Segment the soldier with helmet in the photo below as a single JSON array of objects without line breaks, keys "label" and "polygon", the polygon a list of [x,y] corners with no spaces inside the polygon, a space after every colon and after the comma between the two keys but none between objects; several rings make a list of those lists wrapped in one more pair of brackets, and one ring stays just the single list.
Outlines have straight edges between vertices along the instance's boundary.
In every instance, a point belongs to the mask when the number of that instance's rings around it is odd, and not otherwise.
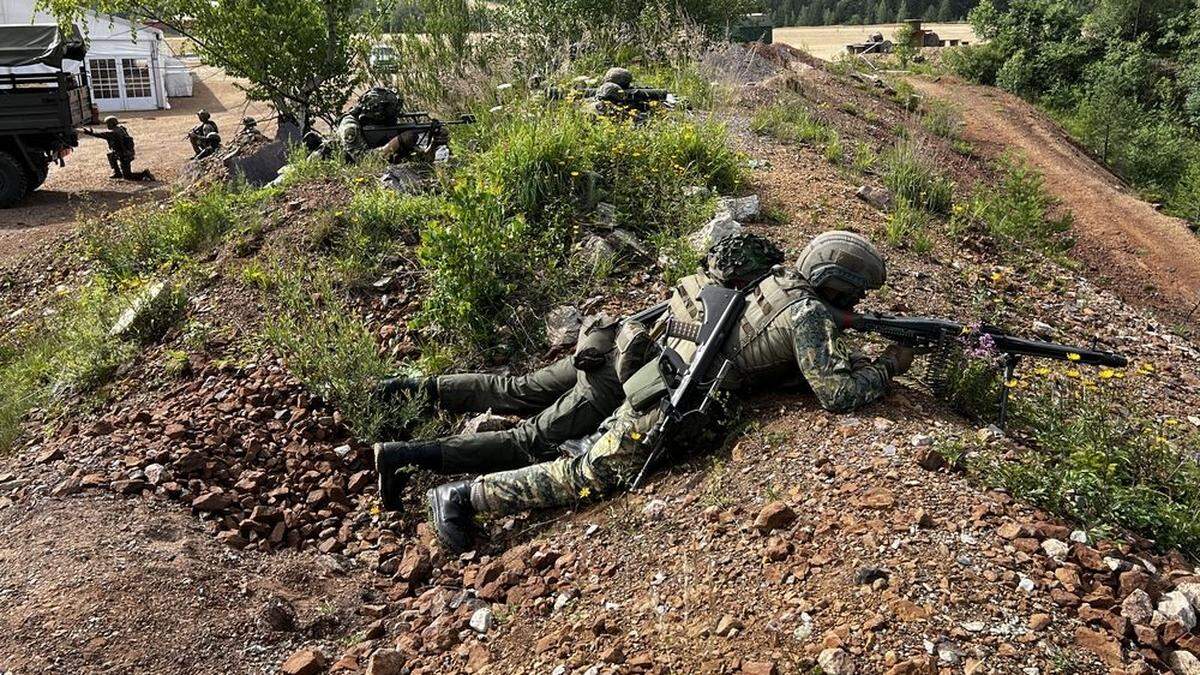
[{"label": "soldier with helmet", "polygon": [[[874,361],[855,357],[845,344],[830,308],[850,309],[870,291],[880,288],[886,280],[886,265],[874,246],[859,234],[837,231],[820,234],[803,251],[796,267],[775,266],[767,275],[756,275],[758,257],[782,261],[773,246],[744,234],[717,243],[710,252],[709,263],[717,268],[685,278],[673,290],[665,315],[649,326],[627,322],[617,340],[614,366],[627,398],[605,424],[605,433],[582,454],[487,475],[471,480],[446,484],[429,491],[427,496],[438,538],[451,550],[462,551],[471,548],[475,515],[498,515],[575,503],[582,493],[596,495],[628,487],[652,452],[645,439],[663,414],[657,398],[643,396],[642,367],[656,356],[654,349],[622,349],[622,344],[668,345],[686,361],[694,356],[697,345],[667,331],[668,321],[697,324],[704,319],[699,297],[704,287],[718,283],[735,288],[750,288],[745,313],[723,351],[731,366],[721,388],[737,392],[776,385],[799,376],[826,410],[843,413],[877,400],[887,392],[891,379],[911,367],[913,350],[895,345]],[[395,469],[381,462],[381,472]],[[626,357],[641,363],[624,364]]]},{"label": "soldier with helmet", "polygon": [[[196,113],[200,123],[189,131],[188,135],[193,151],[193,159],[198,159],[203,152],[206,157],[214,153],[220,144],[219,129],[207,110],[201,109]],[[214,147],[214,138],[216,142]]]},{"label": "soldier with helmet", "polygon": [[131,167],[132,161],[136,158],[135,141],[126,128],[120,124],[118,118],[114,116],[107,116],[104,121],[107,131],[96,132],[90,128],[82,129],[83,133],[90,136],[104,139],[108,145],[109,151],[107,157],[113,172],[111,178],[141,181],[155,179],[148,169],[135,173]]},{"label": "soldier with helmet", "polygon": [[367,142],[362,133],[362,125],[382,125],[395,124],[403,107],[403,98],[399,93],[380,87],[375,87],[362,94],[354,107],[340,119],[335,128],[335,144],[345,156],[348,161],[357,161],[373,148]]}]

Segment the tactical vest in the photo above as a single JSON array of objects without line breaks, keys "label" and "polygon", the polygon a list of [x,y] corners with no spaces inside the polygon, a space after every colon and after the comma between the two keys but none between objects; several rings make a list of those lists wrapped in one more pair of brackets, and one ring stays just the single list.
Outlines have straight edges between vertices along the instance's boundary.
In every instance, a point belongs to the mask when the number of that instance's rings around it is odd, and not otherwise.
[{"label": "tactical vest", "polygon": [[[750,381],[788,375],[797,369],[789,311],[796,302],[814,296],[811,287],[797,271],[789,267],[778,266],[747,296],[747,305],[736,331],[725,344],[723,352],[727,358],[732,358],[734,365],[725,384],[725,388],[737,388]],[[669,315],[677,320],[702,324],[704,317],[699,298],[702,288],[715,282],[702,273],[681,279],[669,301]],[[690,363],[697,349],[697,344],[681,338],[669,338],[666,343]]]}]

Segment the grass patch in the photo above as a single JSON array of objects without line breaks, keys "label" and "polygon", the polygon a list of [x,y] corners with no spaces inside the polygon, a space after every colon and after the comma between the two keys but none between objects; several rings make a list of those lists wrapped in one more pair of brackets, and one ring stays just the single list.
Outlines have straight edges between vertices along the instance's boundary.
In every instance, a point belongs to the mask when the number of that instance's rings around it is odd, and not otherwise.
[{"label": "grass patch", "polygon": [[[35,409],[43,409],[48,420],[63,411],[59,408],[73,397],[94,392],[108,382],[119,367],[130,360],[137,351],[137,343],[109,334],[110,328],[140,288],[131,284],[125,293],[117,293],[101,284],[90,284],[58,305],[53,313],[8,334],[0,342],[0,451],[7,450],[20,436],[29,413]],[[151,316],[138,323],[162,329],[168,322],[168,317]],[[178,305],[166,302],[163,311],[174,310]]]},{"label": "grass patch", "polygon": [[1118,537],[1122,528],[1154,540],[1164,548],[1176,547],[1194,555],[1200,548],[1200,432],[1173,418],[1155,418],[1142,411],[1128,409],[1122,389],[1103,384],[1113,371],[1100,371],[1097,377],[1069,369],[1059,382],[1037,386],[1013,402],[1013,426],[1025,433],[1032,448],[1012,462],[987,453],[975,466],[976,473],[989,484],[1005,487],[1018,497],[1085,524],[1090,529]]},{"label": "grass patch", "polygon": [[921,118],[921,124],[924,129],[933,135],[950,140],[959,139],[963,124],[960,112],[946,102],[937,100],[931,100],[926,105],[925,111]]},{"label": "grass patch", "polygon": [[963,231],[973,224],[980,226],[1000,243],[1012,249],[1024,246],[1030,246],[1050,255],[1059,255],[1069,249],[1073,243],[1068,234],[1071,222],[1069,211],[1057,216],[1052,213],[1057,202],[1045,189],[1043,176],[1023,163],[1007,159],[1000,162],[1000,180],[998,184],[977,187],[970,198],[954,208],[950,228],[952,232]]},{"label": "grass patch", "polygon": [[98,263],[100,273],[110,280],[124,280],[157,272],[188,260],[193,256],[214,247],[225,234],[236,228],[250,228],[258,222],[257,205],[275,192],[271,189],[253,190],[240,186],[217,185],[193,196],[178,196],[165,207],[155,208],[137,207],[120,212],[116,217],[88,221],[83,225],[82,232],[85,254]]},{"label": "grass patch", "polygon": [[340,299],[328,274],[299,267],[277,266],[272,275],[271,296],[280,309],[265,320],[263,335],[267,343],[283,357],[290,371],[312,391],[338,410],[359,439],[378,439],[385,430],[398,428],[413,416],[411,411],[398,404],[381,400],[373,390],[379,379],[396,372],[398,367],[380,354],[375,338],[363,323],[354,316]]},{"label": "grass patch", "polygon": [[784,141],[812,145],[821,149],[838,138],[836,131],[822,120],[813,115],[803,98],[793,95],[784,97],[775,103],[757,110],[751,120],[750,127],[753,132],[770,136]]},{"label": "grass patch", "polygon": [[882,181],[893,193],[898,201],[906,201],[911,205],[930,213],[942,215],[949,214],[953,203],[954,182],[940,171],[932,154],[922,146],[910,141],[900,143],[882,157]]},{"label": "grass patch", "polygon": [[893,246],[910,248],[917,252],[927,252],[933,247],[927,231],[930,218],[926,212],[918,208],[911,206],[906,200],[898,200],[892,212],[888,214],[885,226],[885,234],[888,242]]}]

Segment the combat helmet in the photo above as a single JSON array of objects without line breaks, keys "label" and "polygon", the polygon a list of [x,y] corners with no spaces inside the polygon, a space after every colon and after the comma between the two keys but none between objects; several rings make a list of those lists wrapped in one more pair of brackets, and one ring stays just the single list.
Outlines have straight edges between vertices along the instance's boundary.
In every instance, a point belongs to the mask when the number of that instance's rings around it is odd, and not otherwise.
[{"label": "combat helmet", "polygon": [[197,117],[203,122],[208,122],[211,118],[211,114],[205,109],[200,109],[197,113]]},{"label": "combat helmet", "polygon": [[399,94],[389,89],[379,87],[375,87],[364,93],[359,99],[351,113],[361,122],[372,124],[386,123],[396,119],[403,106],[403,99]]},{"label": "combat helmet", "polygon": [[111,129],[117,127],[119,123],[118,118],[110,115],[105,117],[103,121],[106,126]]},{"label": "combat helmet", "polygon": [[608,83],[612,83],[623,89],[627,89],[632,85],[633,79],[632,73],[627,69],[618,67],[614,67],[607,70],[603,78],[603,82]]},{"label": "combat helmet", "polygon": [[618,85],[611,82],[605,82],[596,89],[596,99],[603,101],[614,102],[614,103],[623,101],[625,97],[625,91]]},{"label": "combat helmet", "polygon": [[847,231],[828,231],[817,236],[807,245],[800,255],[797,265],[800,272],[814,289],[826,299],[838,306],[851,307],[869,291],[880,288],[886,280],[886,265],[881,255],[871,242],[861,235]]},{"label": "combat helmet", "polygon": [[706,260],[706,266],[709,276],[720,283],[727,283],[733,281],[748,281],[766,272],[784,261],[784,253],[768,239],[758,235],[746,233],[725,235],[708,249]]}]

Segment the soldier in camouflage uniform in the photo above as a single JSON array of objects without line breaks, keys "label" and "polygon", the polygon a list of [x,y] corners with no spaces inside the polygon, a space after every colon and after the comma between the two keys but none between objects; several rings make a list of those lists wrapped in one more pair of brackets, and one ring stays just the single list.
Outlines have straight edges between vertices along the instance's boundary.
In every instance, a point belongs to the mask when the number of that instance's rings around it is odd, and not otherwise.
[{"label": "soldier in camouflage uniform", "polygon": [[[379,443],[374,446],[381,498],[386,509],[400,509],[404,469],[416,467],[440,473],[488,472],[519,468],[558,457],[562,444],[591,435],[624,401],[622,374],[617,371],[618,352],[628,353],[635,347],[616,348],[621,325],[602,316],[586,321],[574,354],[536,372],[521,376],[462,374],[423,378],[394,378],[383,381],[378,389],[385,398],[413,397],[451,412],[493,412],[531,417],[509,430],[457,435],[430,441]],[[754,235],[733,235],[713,245],[708,256],[708,273],[716,278],[758,276],[783,260],[783,254],[770,242]],[[627,372],[634,364],[623,366]]]},{"label": "soldier in camouflage uniform", "polygon": [[356,162],[372,149],[362,135],[362,125],[384,125],[397,123],[399,113],[403,108],[403,99],[401,95],[389,89],[377,87],[369,90],[362,95],[354,107],[340,119],[335,129],[335,137],[333,145],[343,154],[347,161]]},{"label": "soldier in camouflage uniform", "polygon": [[[913,350],[895,345],[874,362],[854,358],[846,345],[827,305],[849,310],[871,290],[881,288],[887,276],[884,261],[867,239],[853,233],[837,231],[819,235],[803,250],[796,269],[777,268],[749,294],[747,308],[723,352],[733,365],[731,376],[722,387],[733,390],[766,387],[798,372],[824,408],[839,413],[874,402],[885,394],[892,378],[911,367]],[[428,498],[436,531],[443,544],[457,552],[471,548],[475,515],[497,516],[526,510],[571,504],[588,495],[597,495],[630,485],[654,448],[644,441],[663,414],[656,398],[635,404],[636,392],[626,391],[629,399],[618,409],[601,438],[584,454],[441,486],[429,491]],[[698,323],[703,320],[699,291],[715,280],[700,274],[683,279],[671,295],[669,316],[676,321]],[[694,356],[697,346],[677,337],[665,341],[687,361]]]}]

